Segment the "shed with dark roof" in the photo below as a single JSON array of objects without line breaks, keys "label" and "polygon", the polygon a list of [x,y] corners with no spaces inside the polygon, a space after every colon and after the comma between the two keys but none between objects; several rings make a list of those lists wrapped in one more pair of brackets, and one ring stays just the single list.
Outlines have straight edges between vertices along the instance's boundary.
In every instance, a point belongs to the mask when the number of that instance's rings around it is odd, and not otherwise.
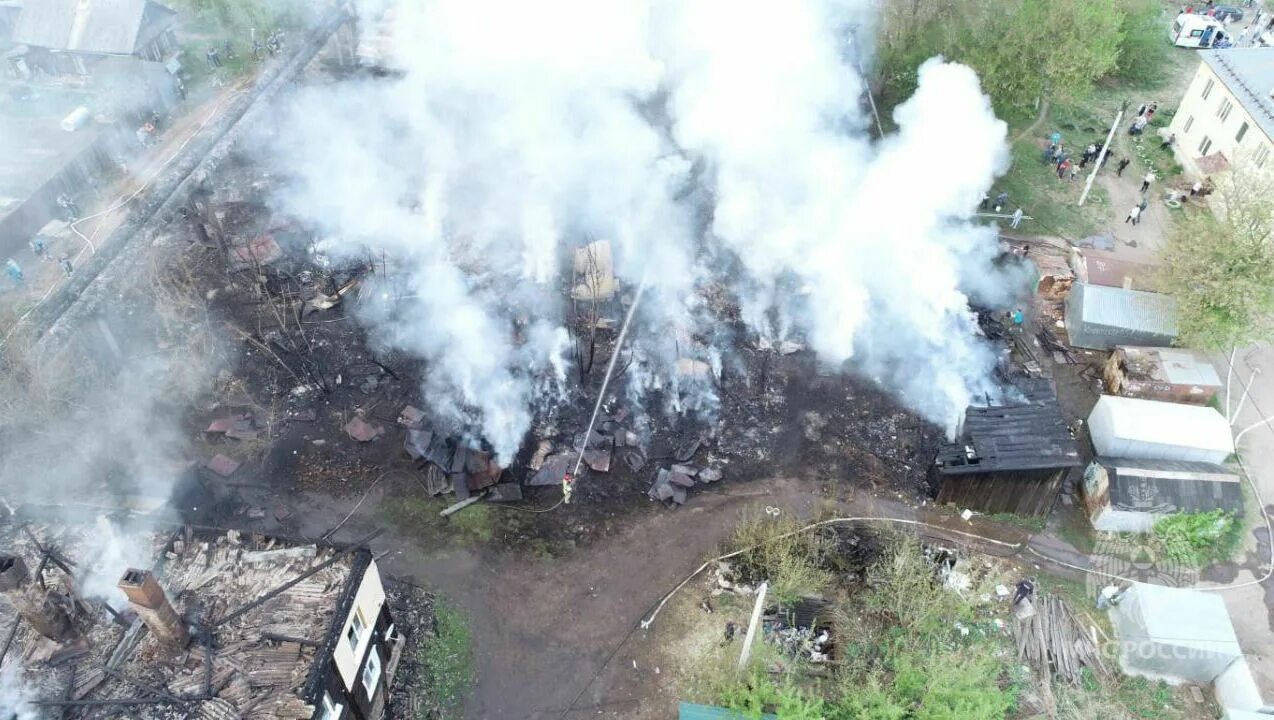
[{"label": "shed with dark roof", "polygon": [[1177,513],[1199,513],[1220,510],[1241,515],[1243,508],[1243,495],[1240,475],[1225,466],[1210,463],[1186,461],[1098,457],[1086,468],[1081,486],[1085,510],[1095,529],[1110,532],[1149,532],[1158,518]]},{"label": "shed with dark roof", "polygon": [[1040,517],[1047,515],[1067,474],[1081,464],[1079,449],[1063,418],[1050,382],[1041,378],[1024,391],[1024,399],[1013,404],[986,407],[972,406],[967,409],[960,437],[941,446],[930,472],[931,483],[938,486],[937,501],[985,513],[1010,513]]}]

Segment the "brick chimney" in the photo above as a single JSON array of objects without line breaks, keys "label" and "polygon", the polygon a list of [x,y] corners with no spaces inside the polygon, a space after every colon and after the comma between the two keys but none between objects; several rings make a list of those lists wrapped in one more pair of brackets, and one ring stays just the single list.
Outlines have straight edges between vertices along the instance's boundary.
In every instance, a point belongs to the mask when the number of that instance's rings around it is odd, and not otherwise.
[{"label": "brick chimney", "polygon": [[0,590],[14,606],[18,613],[40,635],[56,641],[66,639],[74,633],[72,622],[65,608],[59,604],[51,591],[45,590],[30,581],[29,571],[21,557],[0,554]]},{"label": "brick chimney", "polygon": [[176,648],[183,648],[189,643],[189,632],[186,624],[172,606],[153,574],[149,571],[129,568],[123,575],[116,586],[128,597],[132,608],[162,644]]}]

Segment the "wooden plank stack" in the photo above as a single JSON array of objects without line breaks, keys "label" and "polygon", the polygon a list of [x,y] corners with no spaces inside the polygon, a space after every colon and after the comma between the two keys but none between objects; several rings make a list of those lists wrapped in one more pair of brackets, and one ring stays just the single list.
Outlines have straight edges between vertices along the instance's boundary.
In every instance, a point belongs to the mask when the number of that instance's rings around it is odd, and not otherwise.
[{"label": "wooden plank stack", "polygon": [[1039,594],[1033,598],[1035,614],[1014,621],[1014,630],[1019,658],[1027,662],[1042,675],[1050,675],[1073,685],[1081,683],[1083,667],[1088,667],[1104,674],[1106,670],[1095,639],[1073,610],[1059,597]]}]

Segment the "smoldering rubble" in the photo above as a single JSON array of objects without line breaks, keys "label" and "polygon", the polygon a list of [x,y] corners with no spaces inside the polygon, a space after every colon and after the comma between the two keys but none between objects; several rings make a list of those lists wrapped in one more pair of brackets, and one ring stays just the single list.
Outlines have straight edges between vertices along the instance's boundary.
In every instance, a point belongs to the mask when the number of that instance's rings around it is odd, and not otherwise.
[{"label": "smoldering rubble", "polygon": [[[872,139],[860,101],[864,85],[855,69],[850,24],[870,21],[868,3],[809,0],[777,6],[625,0],[556,0],[525,7],[488,0],[395,4],[392,25],[379,26],[378,73],[299,92],[257,144],[290,178],[274,201],[322,230],[325,252],[344,257],[390,257],[399,269],[391,303],[360,311],[376,345],[424,358],[431,368],[422,391],[431,410],[486,440],[504,465],[516,455],[533,423],[535,404],[564,399],[566,366],[584,359],[562,331],[579,309],[554,289],[568,282],[573,252],[600,239],[612,244],[621,304],[642,295],[625,386],[630,398],[660,399],[664,410],[712,420],[719,407],[718,382],[740,333],[772,348],[790,342],[809,347],[823,365],[864,374],[950,434],[970,401],[999,397],[994,351],[981,335],[969,302],[1002,307],[1023,287],[1024,271],[992,263],[999,249],[993,229],[971,222],[977,203],[1008,162],[1005,132],[970,69],[935,58],[921,67],[916,95],[893,111],[894,133]],[[738,309],[731,318],[713,310],[706,288],[721,287]],[[385,3],[360,7],[371,27]],[[943,162],[953,145],[961,147],[961,162]],[[518,342],[509,341],[508,327],[525,327]],[[677,372],[688,360],[707,372]]]}]

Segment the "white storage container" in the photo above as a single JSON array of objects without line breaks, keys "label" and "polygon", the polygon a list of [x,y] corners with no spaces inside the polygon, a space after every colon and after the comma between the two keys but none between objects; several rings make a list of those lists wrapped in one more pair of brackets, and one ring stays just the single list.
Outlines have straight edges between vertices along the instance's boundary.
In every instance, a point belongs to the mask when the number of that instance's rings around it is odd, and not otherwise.
[{"label": "white storage container", "polygon": [[1224,463],[1234,451],[1231,427],[1214,408],[1103,395],[1094,408],[1088,420],[1090,434],[1098,456],[1119,458],[1140,458]]}]

